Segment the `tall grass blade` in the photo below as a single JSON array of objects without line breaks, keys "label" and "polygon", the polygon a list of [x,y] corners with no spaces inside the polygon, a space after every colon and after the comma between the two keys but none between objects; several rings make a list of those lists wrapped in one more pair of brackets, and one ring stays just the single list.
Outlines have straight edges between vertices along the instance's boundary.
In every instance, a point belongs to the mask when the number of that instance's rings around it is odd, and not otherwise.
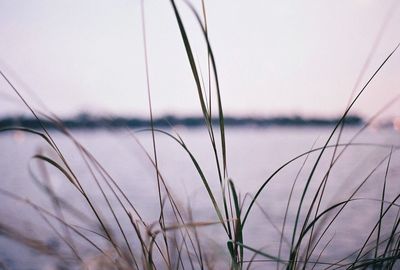
[{"label": "tall grass blade", "polygon": [[234,223],[235,240],[234,245],[234,262],[239,265],[240,270],[243,266],[243,246],[237,245],[235,243],[240,242],[238,243],[243,243],[243,233],[241,223],[241,210],[239,201],[236,190],[234,184],[232,180],[229,180],[230,189],[232,193],[235,210],[235,215],[236,219]]},{"label": "tall grass blade", "polygon": [[[374,257],[377,258],[378,256],[379,246],[381,233],[381,229],[383,217],[382,216],[385,198],[386,188],[388,173],[391,160],[392,156],[393,149],[391,149],[390,152],[384,178],[382,191],[381,202],[379,217],[379,221],[377,233],[376,242],[376,247]],[[374,265],[374,269],[377,267],[379,267],[379,265]]]},{"label": "tall grass blade", "polygon": [[[400,45],[400,43],[398,43],[388,56],[384,60],[369,79],[364,85],[350,104],[338,122],[335,126],[328,138],[323,148],[318,156],[309,176],[305,187],[300,200],[296,216],[293,233],[292,240],[292,246],[291,250],[290,261],[294,261],[294,259],[297,255],[298,251],[293,249],[296,236],[297,225],[299,221],[300,214],[306,193],[307,193],[309,185],[318,165],[327,146],[338,128],[345,119],[351,109],[362,94],[370,83],[386,63],[392,56],[397,50]],[[307,224],[309,217],[311,212],[309,211],[303,224]],[[294,265],[290,264],[287,269],[291,269]]]},{"label": "tall grass blade", "polygon": [[[158,167],[158,163],[156,143],[154,132],[154,126],[152,105],[151,98],[151,92],[149,74],[149,68],[147,46],[146,32],[145,17],[144,2],[145,1],[141,0],[140,4],[141,4],[142,33],[143,39],[144,55],[146,79],[147,90],[149,111],[151,128],[152,140],[153,153],[154,157],[156,177],[157,180],[158,196],[160,208],[160,216],[159,223],[160,221],[160,226],[164,227],[165,225],[164,211],[162,205],[162,198],[161,183]],[[171,261],[169,247],[166,234],[163,235],[164,242],[166,249],[168,261],[168,265],[170,268],[170,259]]]}]

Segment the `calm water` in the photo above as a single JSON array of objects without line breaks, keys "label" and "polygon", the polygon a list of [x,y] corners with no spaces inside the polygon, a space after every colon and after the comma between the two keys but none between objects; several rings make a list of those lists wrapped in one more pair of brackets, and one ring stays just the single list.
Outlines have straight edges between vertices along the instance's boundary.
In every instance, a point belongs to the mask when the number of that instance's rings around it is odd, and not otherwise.
[{"label": "calm water", "polygon": [[[367,143],[400,146],[400,133],[388,130],[367,130],[355,140],[358,144],[348,148],[331,170],[321,206],[321,210],[348,198],[363,180],[368,179],[355,197],[359,199],[348,205],[316,248],[315,259],[328,241],[329,244],[323,253],[321,261],[333,262],[349,254],[364,242],[379,215],[380,203],[374,199],[381,199],[383,183],[390,147],[360,145]],[[323,144],[330,132],[330,128],[271,128],[267,129],[245,128],[229,128],[227,132],[227,160],[229,176],[234,182],[242,200],[246,197],[244,208],[248,207],[249,194],[254,194],[266,179],[280,166],[297,155]],[[125,131],[112,132],[104,131],[73,131],[74,135],[96,158],[124,191],[145,220],[150,223],[158,220],[159,207],[155,169],[142,148],[147,149],[152,156],[150,134],[135,134],[143,148],[135,141],[132,135]],[[286,239],[290,239],[297,207],[304,186],[317,157],[315,153],[309,156],[303,168],[306,155],[292,163],[276,175],[261,194],[248,219],[244,232],[244,240],[247,245],[277,256],[280,236],[276,229],[281,229],[291,187],[298,174],[298,179],[294,191],[285,232]],[[39,181],[43,181],[43,168],[33,156],[38,153],[54,158],[54,154],[39,137],[19,133],[0,134],[0,155],[1,187],[53,212],[55,211],[50,199],[33,180],[35,176]],[[182,209],[191,208],[194,221],[217,221],[217,217],[195,168],[189,157],[178,144],[166,136],[158,134],[156,139],[159,167],[163,178]],[[40,239],[57,250],[65,250],[60,239],[38,212],[26,204],[0,194],[0,211],[1,223]],[[76,148],[65,136],[55,133],[53,138],[59,146],[90,197],[108,220],[110,226],[116,227],[90,171]],[[177,130],[198,161],[216,194],[220,191],[216,167],[206,130],[181,128]],[[42,269],[44,264],[51,266],[55,262],[30,249],[0,236],[0,261],[13,269]],[[93,220],[92,215],[87,204],[65,177],[51,166],[47,166],[45,171],[55,192],[69,203],[88,215]],[[226,238],[220,224],[199,229],[203,243],[215,256],[215,260],[226,257]],[[399,174],[400,176],[399,155],[394,149],[388,174],[385,200],[390,201],[400,193]],[[304,204],[308,205],[327,170],[333,150],[327,150],[313,177]],[[129,236],[133,234],[127,218],[113,196],[107,191],[108,196]],[[98,231],[96,224],[65,214],[66,218],[72,224]],[[83,243],[77,243],[81,252],[89,257],[94,255],[93,249]],[[383,230],[388,231],[397,210],[389,212]],[[347,142],[357,130],[352,128],[344,132],[342,142]],[[100,245],[104,244],[99,237],[83,229],[84,234]],[[53,220],[49,220],[59,231],[64,230]],[[168,224],[175,224],[172,215],[167,217]],[[288,251],[285,243],[282,251]],[[252,252],[245,254],[250,259]],[[101,180],[99,172],[94,173]]]}]

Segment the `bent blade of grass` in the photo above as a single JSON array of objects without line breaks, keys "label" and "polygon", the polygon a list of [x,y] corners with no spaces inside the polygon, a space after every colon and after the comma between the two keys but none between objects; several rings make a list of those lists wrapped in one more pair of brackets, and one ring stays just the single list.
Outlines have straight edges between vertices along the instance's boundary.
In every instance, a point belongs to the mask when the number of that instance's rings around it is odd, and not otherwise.
[{"label": "bent blade of grass", "polygon": [[32,114],[37,121],[49,140],[51,141],[53,146],[57,149],[59,154],[61,154],[61,152],[59,151],[57,146],[45,127],[33,108],[32,108],[26,100],[13,84],[3,72],[4,71],[0,70],[0,74],[7,83],[13,90],[17,95],[18,97],[24,104]]},{"label": "bent blade of grass", "polygon": [[0,128],[0,134],[1,132],[16,131],[20,131],[29,133],[40,136],[42,138],[47,142],[52,149],[54,149],[54,145],[52,141],[48,136],[48,135],[39,131],[32,129],[24,127],[18,127],[14,126],[10,127]]},{"label": "bent blade of grass", "polygon": [[[399,100],[400,96],[400,94],[396,96],[391,100],[383,106],[371,117],[368,120],[351,138],[348,142],[348,145],[344,146],[343,149],[342,149],[331,163],[329,168],[327,172],[324,176],[323,179],[325,180],[334,164],[335,164],[346,150],[365,129],[370,126],[373,121],[386,110],[390,108],[393,104]],[[309,244],[313,241],[313,230],[310,235],[310,239]],[[321,184],[321,186],[325,184],[324,180]],[[341,187],[336,190],[341,191]],[[316,194],[314,200],[316,200],[316,198],[318,194]],[[317,215],[317,211],[316,210],[315,215]],[[337,146],[333,149],[336,150]],[[335,197],[337,196],[332,196]],[[306,256],[307,258],[307,253]]]},{"label": "bent blade of grass", "polygon": [[112,236],[110,230],[106,225],[104,220],[100,217],[99,213],[96,209],[86,193],[83,189],[79,182],[73,180],[76,180],[76,178],[72,177],[64,168],[55,161],[45,156],[39,155],[34,155],[33,157],[46,162],[53,166],[61,172],[75,187],[84,197],[85,198],[100,224],[110,241],[115,249],[120,256],[121,254],[119,248]]},{"label": "bent blade of grass", "polygon": [[[93,165],[97,172],[98,172],[105,183],[115,197],[127,216],[131,215],[128,210],[115,190],[110,183],[112,183],[117,190],[123,197],[139,218],[142,223],[146,226],[146,224],[137,210],[129,199],[125,193],[119,186],[113,178],[98,161],[84,146],[79,143],[69,131],[65,128],[60,120],[55,116],[51,117],[49,116],[45,116],[52,121],[59,130],[71,140],[77,148],[80,154],[86,165],[90,171],[92,176],[99,186],[99,182],[97,179],[91,166]],[[117,224],[126,244],[131,255],[133,261],[135,262],[135,260],[129,244],[121,225],[118,225],[119,221],[113,213],[114,220],[116,220]],[[109,208],[111,207],[110,211],[114,212],[110,204],[108,203]],[[138,239],[140,240],[140,235],[137,235]],[[105,193],[102,190],[103,198]],[[156,243],[157,248],[159,249],[158,243]],[[108,197],[104,199],[108,202]],[[131,217],[128,218],[131,219]]]},{"label": "bent blade of grass", "polygon": [[[60,119],[56,118],[48,117],[49,119],[53,121],[63,134],[67,136],[74,144],[78,148],[79,152],[83,158],[88,158],[89,160],[95,167],[102,177],[104,181],[112,192],[126,213],[128,212],[121,200],[116,191],[112,186],[113,185],[122,196],[132,209],[143,224],[146,226],[146,224],[136,208],[126,194],[121,188],[115,180],[100,163],[93,155],[92,153],[81,144],[78,141],[63,125]],[[112,184],[111,186],[110,181]]]},{"label": "bent blade of grass", "polygon": [[84,192],[81,188],[76,182],[74,178],[67,172],[67,170],[62,167],[62,166],[52,159],[42,155],[38,154],[37,154],[32,157],[32,158],[41,160],[51,165],[61,172],[69,181],[82,195]]},{"label": "bent blade of grass", "polygon": [[[356,258],[353,264],[354,265],[355,265],[362,254],[362,252],[368,243],[369,240],[372,236],[375,230],[378,229],[378,237],[377,237],[379,240],[380,229],[383,218],[390,209],[400,197],[400,194],[396,196],[396,197],[389,205],[384,212],[382,212],[383,208],[383,203],[381,203],[381,209],[379,218],[377,222],[373,228],[371,232],[365,241]],[[393,149],[391,149],[389,154],[388,157],[388,161],[385,173],[385,185],[388,171],[389,169],[391,158],[393,153]],[[378,249],[378,245],[376,248]],[[384,189],[383,192],[385,191]],[[377,250],[376,253],[377,255]]]},{"label": "bent blade of grass", "polygon": [[[366,59],[359,73],[358,74],[351,92],[347,105],[348,108],[354,95],[361,82],[362,79],[365,74],[376,51],[381,41],[388,24],[392,18],[395,10],[400,2],[394,1],[384,17],[384,20],[381,25]],[[338,144],[340,141],[345,124],[346,123],[342,121],[336,142]],[[330,167],[334,166],[333,165],[333,161],[336,157],[336,147],[333,152]],[[318,213],[319,206],[322,199],[323,192],[321,192],[321,195],[315,215],[315,217]],[[329,177],[329,169],[328,172],[325,176],[327,178]],[[310,242],[312,237],[313,233],[310,233]],[[326,182],[329,180],[326,178]]]},{"label": "bent blade of grass", "polygon": [[[4,75],[2,72],[3,76],[11,86],[18,95],[24,102],[26,105],[32,112],[36,118],[39,122],[46,134],[48,139],[51,141],[51,145],[57,153],[59,157],[63,160],[64,165],[66,166],[68,171],[71,175],[71,177],[66,177],[70,180],[72,179],[76,181],[75,184],[77,184],[78,188],[80,189],[80,193],[82,193],[89,204],[91,208],[102,225],[104,230],[106,231],[109,236],[109,234],[106,228],[104,228],[103,223],[97,212],[84,191],[83,190],[79,182],[76,177],[72,171],[69,167],[68,164],[60,151],[59,151],[57,146],[43,125],[40,119],[39,119],[34,111],[11,83]],[[67,175],[65,170],[64,169],[63,174]],[[57,167],[54,163],[53,166]]]},{"label": "bent blade of grass", "polygon": [[[42,183],[38,178],[33,171],[31,167],[29,162],[28,169],[29,173],[34,183],[38,184],[38,185],[44,189],[45,195],[49,197],[56,215],[62,220],[66,220],[63,212],[61,200],[60,200],[58,195],[55,192],[51,183],[50,177],[43,162],[38,162],[38,165],[44,179],[45,179],[46,183]],[[63,231],[65,236],[60,233],[56,229],[46,217],[40,212],[38,212],[41,217],[57,235],[71,250],[80,261],[82,260],[77,251],[76,245],[73,239],[67,226],[62,224]]]},{"label": "bent blade of grass", "polygon": [[[369,79],[364,85],[350,104],[330,134],[325,144],[317,158],[317,159],[310,173],[300,200],[294,226],[292,238],[292,245],[290,259],[288,260],[293,260],[297,255],[297,250],[293,250],[295,240],[296,236],[297,227],[298,221],[299,223],[300,214],[305,197],[308,190],[309,185],[318,165],[327,146],[338,128],[345,119],[351,109],[362,94],[370,83],[386,63],[392,56],[396,52],[400,45],[400,41],[384,60]],[[304,222],[307,225],[309,217],[311,213],[311,206]],[[288,265],[288,269],[291,269],[292,265]]]},{"label": "bent blade of grass", "polygon": [[[83,190],[79,183],[79,182],[68,165],[62,154],[59,150],[53,139],[52,139],[50,135],[33,109],[26,101],[23,97],[14,86],[8,79],[4,74],[4,73],[0,71],[1,74],[7,82],[13,89],[28,108],[32,113],[37,120],[47,136],[48,137],[44,138],[52,143],[50,143],[52,147],[63,161],[68,170],[76,181],[75,184],[76,184],[80,187],[80,192],[83,193]],[[91,206],[92,210],[95,212],[97,211]],[[87,195],[83,194],[87,200],[88,200]],[[72,179],[68,177],[70,181]],[[62,173],[65,174],[65,171]],[[91,205],[91,201],[89,204]],[[97,213],[96,216],[98,216]],[[101,219],[100,222],[101,224]]]},{"label": "bent blade of grass", "polygon": [[[355,93],[361,82],[367,70],[374,55],[378,48],[388,24],[392,18],[395,11],[399,5],[400,2],[396,1],[393,1],[392,6],[388,9],[383,21],[379,28],[370,50],[358,74],[354,84],[346,107],[350,105]],[[339,143],[343,130],[344,130],[345,122],[342,122],[336,142]],[[335,158],[336,150],[335,148],[332,158]]]},{"label": "bent blade of grass", "polygon": [[50,146],[52,147],[63,162],[70,173],[76,181],[78,185],[80,185],[78,180],[76,176],[74,174],[72,170],[69,166],[68,163],[64,157],[62,153],[44,125],[40,118],[39,118],[37,113],[35,111],[29,104],[23,96],[17,89],[14,85],[2,71],[0,69],[0,74],[4,79],[7,83],[17,95],[18,97],[24,104],[32,114],[39,124],[39,125],[45,134],[48,140],[52,141],[51,142]]},{"label": "bent blade of grass", "polygon": [[[387,155],[376,165],[356,188],[348,198],[347,200],[350,201],[350,200],[354,201],[356,200],[354,197],[358,192],[361,189],[377,170],[379,167],[383,165],[386,160],[389,156]],[[341,207],[323,230],[321,234],[319,236],[316,242],[309,253],[305,260],[309,259],[309,258],[313,253],[319,243],[332,225],[333,223],[338,217],[344,209],[348,203],[344,203]],[[316,230],[315,235],[319,234],[320,229],[325,222],[327,217],[323,217],[321,221],[320,220],[320,225]],[[303,231],[305,227],[303,227],[302,231]],[[313,198],[316,199],[316,197]]]},{"label": "bent blade of grass", "polygon": [[[319,147],[302,153],[296,156],[283,164],[270,175],[263,183],[257,191],[253,197],[245,213],[242,223],[242,227],[244,227],[245,222],[246,222],[251,210],[262,191],[263,191],[269,182],[282,170],[292,163],[300,158],[305,156],[311,153],[317,152],[325,148],[326,149],[332,148],[336,146],[337,145],[328,145],[325,147]],[[374,146],[378,147],[389,148],[393,146],[391,145],[372,144],[370,143],[342,143],[344,144],[339,144],[339,146],[347,147],[352,146]],[[400,147],[400,146],[395,146],[394,149],[399,149]]]},{"label": "bent blade of grass", "polygon": [[[50,135],[40,119],[33,109],[15,87],[8,79],[0,69],[0,74],[12,88],[14,91],[32,113],[42,128],[44,133],[25,128],[15,128],[22,131],[27,132],[38,135],[46,140],[61,160],[66,169],[56,162],[44,156],[36,155],[33,158],[41,159],[46,162],[50,164],[59,170],[64,174],[67,178],[84,197],[87,202],[109,238],[117,252],[119,252],[115,243],[112,239],[111,235],[100,216],[98,212],[83,189],[78,179],[69,165],[62,153],[59,149],[57,145]],[[6,128],[1,131],[8,131],[13,128]]]},{"label": "bent blade of grass", "polygon": [[[347,199],[349,200],[342,201],[335,204],[329,207],[320,213],[316,218],[312,220],[304,230],[302,230],[302,232],[300,235],[296,245],[294,247],[297,251],[300,246],[303,238],[304,238],[308,231],[310,231],[313,227],[314,224],[318,222],[317,221],[328,214],[330,214],[330,212],[334,210],[340,206],[345,205],[352,201],[355,201],[352,199]],[[289,265],[291,264],[291,260],[289,260]]]},{"label": "bent blade of grass", "polygon": [[[73,142],[78,149],[83,159],[85,160],[89,159],[93,164],[107,185],[109,189],[110,189],[131,221],[132,216],[122,202],[119,196],[109,182],[110,181],[127,202],[133,210],[140,220],[142,224],[146,227],[147,226],[145,222],[137,210],[129,199],[125,193],[111,176],[97,160],[86,148],[79,143],[63,125],[61,121],[55,116],[52,117],[46,116],[47,117],[54,122],[57,127]],[[154,243],[167,264],[167,261],[157,242]],[[152,161],[154,167],[154,162],[148,153],[144,150],[149,159]],[[138,143],[143,148],[141,144],[140,144],[135,136],[133,136]],[[139,240],[141,239],[141,235],[137,235]],[[162,182],[164,181],[160,175]],[[135,232],[139,232],[139,231],[135,229]],[[128,133],[132,136],[131,132]]]},{"label": "bent blade of grass", "polygon": [[193,155],[184,142],[181,138],[177,138],[171,134],[163,130],[157,129],[153,130],[167,136],[172,139],[180,145],[185,151],[189,156],[197,171],[201,179],[203,184],[207,191],[207,193],[211,201],[218,218],[223,226],[225,230],[225,232],[227,232],[227,228],[225,224],[224,218],[223,218],[221,210],[220,210],[210,186],[208,183],[207,179],[195,157]]}]

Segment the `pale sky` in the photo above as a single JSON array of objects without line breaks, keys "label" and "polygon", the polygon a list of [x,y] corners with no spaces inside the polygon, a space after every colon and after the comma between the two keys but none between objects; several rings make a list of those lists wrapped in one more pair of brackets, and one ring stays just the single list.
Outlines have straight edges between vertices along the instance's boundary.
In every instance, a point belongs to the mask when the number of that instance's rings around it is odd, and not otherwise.
[{"label": "pale sky", "polygon": [[[387,22],[362,81],[364,83],[400,40],[400,6],[394,4],[396,0],[271,1],[266,0],[205,0],[211,44],[216,58],[225,114],[266,116],[273,115],[335,116],[342,112],[346,105],[356,80],[385,21]],[[0,68],[24,95],[31,104],[38,104],[34,96],[38,96],[51,111],[61,115],[73,115],[83,111],[130,115],[146,115],[148,108],[139,0],[0,0]],[[145,12],[153,109],[157,115],[171,113],[182,115],[201,113],[196,90],[177,25],[169,0],[145,0]],[[375,112],[400,93],[400,51],[395,53],[370,86],[353,111],[366,116]],[[207,72],[205,44],[192,14],[182,1],[177,1],[203,74],[207,80]],[[4,80],[0,77],[0,115],[26,111]],[[387,114],[391,116],[400,116],[400,103],[396,103]],[[200,0],[191,0],[194,4],[200,12]]]}]

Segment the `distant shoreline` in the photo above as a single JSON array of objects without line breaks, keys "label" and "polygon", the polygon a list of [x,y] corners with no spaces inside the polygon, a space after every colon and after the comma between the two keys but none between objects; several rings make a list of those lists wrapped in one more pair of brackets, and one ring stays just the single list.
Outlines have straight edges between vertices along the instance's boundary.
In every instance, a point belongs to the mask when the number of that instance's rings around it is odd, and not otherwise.
[{"label": "distant shoreline", "polygon": [[[149,119],[137,117],[106,117],[83,114],[72,118],[61,119],[58,124],[54,121],[46,119],[41,119],[42,124],[47,128],[52,129],[63,127],[70,129],[90,129],[121,128],[143,128],[150,127],[150,123]],[[293,117],[238,117],[226,116],[224,119],[224,125],[228,127],[242,127],[246,126],[263,127],[269,127],[278,126],[283,127],[287,126],[289,127],[304,126],[317,127],[332,126],[336,124],[340,118],[305,118],[297,116]],[[205,125],[204,117],[189,117],[163,116],[153,119],[154,127],[165,128],[177,126],[192,127],[200,127]],[[38,120],[32,117],[20,116],[6,117],[0,119],[0,128],[15,126],[30,128],[40,128],[41,126]],[[346,126],[358,126],[363,124],[364,120],[358,116],[348,116],[345,120]],[[219,120],[213,117],[212,121],[213,125],[219,125]]]}]

